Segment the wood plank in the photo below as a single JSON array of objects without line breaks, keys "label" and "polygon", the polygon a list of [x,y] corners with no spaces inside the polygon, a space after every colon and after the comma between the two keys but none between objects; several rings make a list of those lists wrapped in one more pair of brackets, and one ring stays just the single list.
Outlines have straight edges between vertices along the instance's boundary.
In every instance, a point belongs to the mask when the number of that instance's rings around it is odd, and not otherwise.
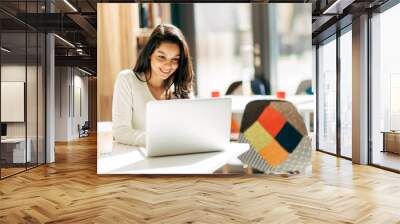
[{"label": "wood plank", "polygon": [[249,175],[221,176],[215,177],[206,175],[164,176],[109,175],[103,176],[96,175],[96,137],[92,136],[74,141],[56,145],[56,163],[42,166],[0,181],[0,223],[39,223],[43,222],[54,223],[78,223],[82,222],[107,223],[243,223],[400,223],[400,217],[400,191],[400,175],[372,167],[353,164],[349,161],[314,151],[312,172],[288,177],[260,175],[254,176]]}]

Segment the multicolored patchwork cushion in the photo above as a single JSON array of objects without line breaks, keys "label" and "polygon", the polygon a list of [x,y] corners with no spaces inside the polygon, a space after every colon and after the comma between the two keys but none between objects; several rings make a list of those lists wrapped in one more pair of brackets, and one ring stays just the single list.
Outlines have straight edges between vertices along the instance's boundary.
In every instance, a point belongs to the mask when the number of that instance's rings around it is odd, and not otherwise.
[{"label": "multicolored patchwork cushion", "polygon": [[251,166],[261,171],[268,172],[278,172],[303,171],[311,162],[311,141],[307,135],[307,131],[305,125],[301,116],[290,102],[278,100],[260,100],[251,102],[247,105],[242,119],[241,130],[239,137],[239,141],[249,143],[250,149],[238,157],[242,162]]}]

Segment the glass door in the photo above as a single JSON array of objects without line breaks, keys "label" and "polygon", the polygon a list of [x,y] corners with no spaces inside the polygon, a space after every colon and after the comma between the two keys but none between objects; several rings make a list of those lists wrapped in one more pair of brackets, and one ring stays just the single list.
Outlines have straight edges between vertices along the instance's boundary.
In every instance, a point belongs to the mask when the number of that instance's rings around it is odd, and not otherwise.
[{"label": "glass door", "polygon": [[398,98],[400,94],[400,66],[398,54],[400,51],[400,34],[397,29],[400,18],[400,3],[381,13],[375,15],[371,18],[372,52],[371,56],[372,64],[371,80],[370,119],[371,122],[370,129],[371,142],[372,140],[370,155],[372,164],[394,170],[400,171],[400,102]]}]

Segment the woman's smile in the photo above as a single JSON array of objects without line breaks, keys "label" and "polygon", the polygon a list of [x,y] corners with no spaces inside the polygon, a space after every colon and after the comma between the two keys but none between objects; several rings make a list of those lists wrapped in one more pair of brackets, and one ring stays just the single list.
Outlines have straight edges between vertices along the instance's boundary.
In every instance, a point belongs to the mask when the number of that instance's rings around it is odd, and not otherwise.
[{"label": "woman's smile", "polygon": [[171,73],[171,69],[166,70],[160,69],[160,70],[163,74],[168,75]]}]

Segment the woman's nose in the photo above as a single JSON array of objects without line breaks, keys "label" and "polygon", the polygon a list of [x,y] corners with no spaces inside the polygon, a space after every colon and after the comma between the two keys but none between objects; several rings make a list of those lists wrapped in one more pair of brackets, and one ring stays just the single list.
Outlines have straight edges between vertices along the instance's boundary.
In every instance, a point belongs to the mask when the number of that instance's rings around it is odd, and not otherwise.
[{"label": "woman's nose", "polygon": [[172,68],[173,66],[173,64],[174,62],[170,60],[168,60],[164,63],[164,67],[165,66],[169,68]]}]

